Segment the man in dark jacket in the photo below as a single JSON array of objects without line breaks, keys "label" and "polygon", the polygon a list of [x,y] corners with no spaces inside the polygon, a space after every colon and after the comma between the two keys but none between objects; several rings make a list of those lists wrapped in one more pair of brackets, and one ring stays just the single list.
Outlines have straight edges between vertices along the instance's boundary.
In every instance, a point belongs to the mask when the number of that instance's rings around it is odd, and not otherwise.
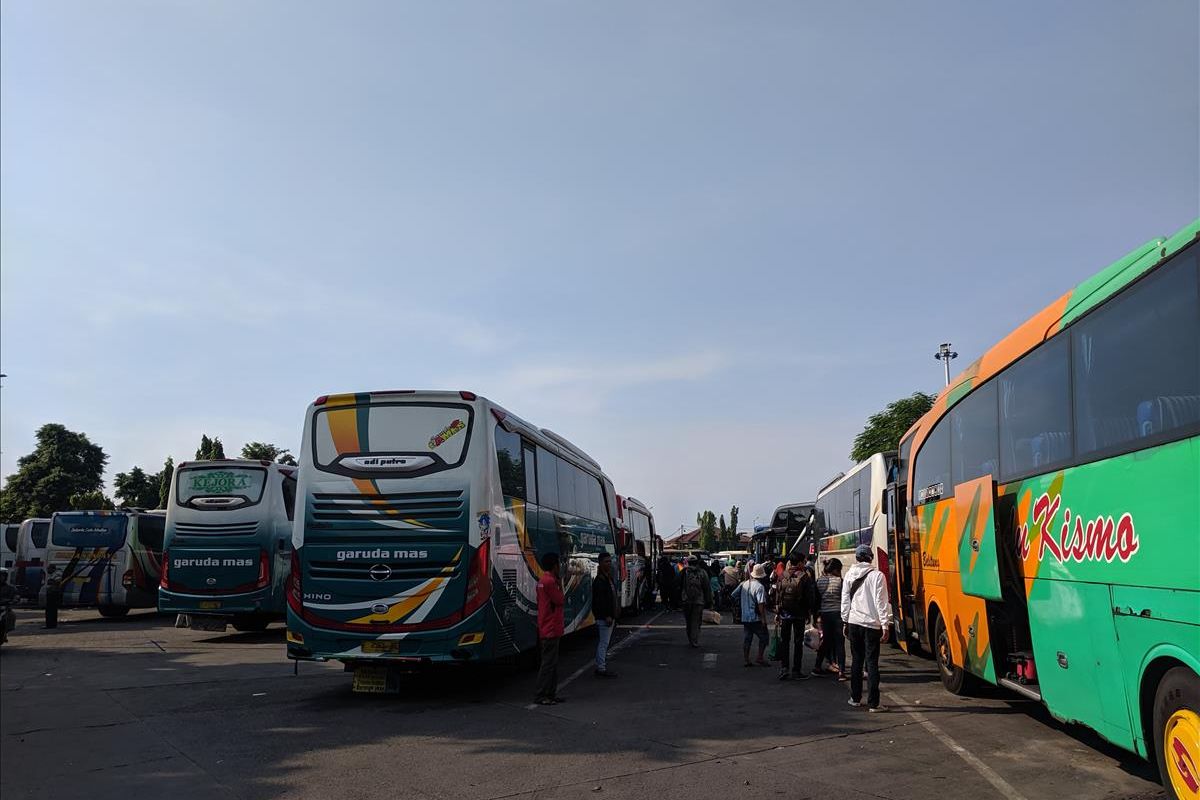
[{"label": "man in dark jacket", "polygon": [[616,677],[616,673],[607,669],[607,653],[617,614],[616,590],[613,579],[611,555],[607,552],[602,552],[599,557],[597,574],[592,583],[592,613],[595,620],[598,634],[598,640],[595,658],[595,676],[607,678]]},{"label": "man in dark jacket", "polygon": [[[776,620],[780,627],[780,655],[781,665],[780,680],[796,679],[805,680],[810,677],[802,668],[805,629],[809,621],[817,615],[819,604],[815,589],[815,584],[809,572],[805,567],[805,557],[794,551],[789,557],[788,567],[783,573],[776,586],[778,602]],[[794,645],[794,661],[790,658],[792,645]]]},{"label": "man in dark jacket", "polygon": [[675,607],[674,598],[677,574],[670,560],[666,555],[661,555],[658,564],[658,581],[661,599],[664,606],[669,609]]},{"label": "man in dark jacket", "polygon": [[708,573],[700,564],[699,557],[693,553],[688,560],[688,565],[681,576],[681,591],[689,644],[694,648],[699,647],[699,637],[703,610],[713,606],[712,592]]}]

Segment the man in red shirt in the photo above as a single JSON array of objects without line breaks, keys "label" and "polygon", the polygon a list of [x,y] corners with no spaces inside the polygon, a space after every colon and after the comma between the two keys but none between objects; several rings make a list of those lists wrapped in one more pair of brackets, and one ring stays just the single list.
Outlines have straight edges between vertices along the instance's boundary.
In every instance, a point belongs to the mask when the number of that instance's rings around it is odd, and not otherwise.
[{"label": "man in red shirt", "polygon": [[540,705],[552,705],[563,701],[557,696],[559,643],[564,631],[564,611],[565,601],[559,576],[559,553],[551,552],[543,555],[541,562],[543,573],[537,585],[537,610],[541,660],[537,683],[535,702]]}]

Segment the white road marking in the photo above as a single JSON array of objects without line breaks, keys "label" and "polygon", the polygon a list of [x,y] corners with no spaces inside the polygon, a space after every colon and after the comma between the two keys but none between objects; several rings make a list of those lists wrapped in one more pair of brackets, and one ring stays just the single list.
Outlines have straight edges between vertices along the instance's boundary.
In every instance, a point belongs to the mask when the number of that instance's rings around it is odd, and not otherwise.
[{"label": "white road marking", "polygon": [[[650,627],[652,623],[666,612],[662,611],[652,617],[644,624],[636,626],[635,630],[615,645],[611,646],[608,652],[610,656],[630,644],[645,633]],[[565,679],[559,682],[558,686],[559,690],[569,684],[590,670],[594,670],[594,661],[589,661]],[[526,705],[526,710],[533,710],[538,708],[538,703]]]},{"label": "white road marking", "polygon": [[979,758],[963,747],[926,717],[923,713],[911,709],[911,704],[890,690],[887,695],[897,704],[906,707],[905,712],[932,734],[950,750],[969,764],[1003,796],[1009,800],[1027,800],[1024,796]]},{"label": "white road marking", "polygon": [[718,653],[704,653],[702,667],[706,669],[711,669],[716,667],[716,663],[718,659]]}]

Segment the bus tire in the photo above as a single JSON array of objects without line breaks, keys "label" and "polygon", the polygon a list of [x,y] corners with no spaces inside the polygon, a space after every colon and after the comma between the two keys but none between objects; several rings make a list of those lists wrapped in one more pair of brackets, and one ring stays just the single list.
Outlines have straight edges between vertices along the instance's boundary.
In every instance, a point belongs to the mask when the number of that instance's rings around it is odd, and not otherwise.
[{"label": "bus tire", "polygon": [[963,667],[954,664],[948,631],[943,616],[939,613],[936,618],[934,640],[935,655],[938,665],[938,671],[945,689],[955,695],[963,696],[972,694],[978,686],[978,680]]},{"label": "bus tire", "polygon": [[107,605],[103,606],[99,606],[98,610],[101,616],[107,618],[117,618],[126,616],[130,610],[128,606],[120,606]]},{"label": "bus tire", "polygon": [[1195,790],[1190,787],[1200,778],[1197,768],[1200,763],[1200,751],[1192,749],[1200,738],[1200,678],[1187,667],[1177,666],[1168,670],[1158,684],[1153,709],[1154,749],[1161,781],[1171,798],[1195,797]]},{"label": "bus tire", "polygon": [[261,632],[266,630],[270,623],[269,619],[265,617],[242,616],[244,617],[234,617],[232,621],[232,625],[236,631],[243,632]]}]

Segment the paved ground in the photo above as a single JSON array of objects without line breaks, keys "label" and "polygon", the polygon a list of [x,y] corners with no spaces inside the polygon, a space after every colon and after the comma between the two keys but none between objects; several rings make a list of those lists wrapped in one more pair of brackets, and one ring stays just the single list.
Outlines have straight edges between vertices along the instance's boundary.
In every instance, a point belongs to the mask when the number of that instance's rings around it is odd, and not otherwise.
[{"label": "paved ground", "polygon": [[1150,767],[1081,729],[1056,724],[1040,707],[998,695],[962,700],[942,692],[931,664],[884,648],[885,698],[893,712],[873,716],[847,706],[845,688],[825,679],[780,684],[773,669],[741,667],[739,627],[705,627],[701,650],[686,648],[680,615],[649,612],[620,630],[612,665],[621,677],[601,682],[586,669],[591,641],[586,634],[564,646],[564,676],[584,670],[562,690],[569,702],[550,708],[529,706],[534,675],[511,668],[441,671],[414,677],[400,696],[355,696],[340,666],[302,664],[297,678],[286,660],[281,626],[262,634],[214,634],[173,628],[173,620],[143,612],[115,622],[86,611],[69,612],[58,631],[43,631],[33,611],[20,611],[18,629],[0,652],[0,792],[6,800],[30,798],[264,798],[585,797],[716,798],[782,796],[797,798],[1147,798],[1163,796]]}]

